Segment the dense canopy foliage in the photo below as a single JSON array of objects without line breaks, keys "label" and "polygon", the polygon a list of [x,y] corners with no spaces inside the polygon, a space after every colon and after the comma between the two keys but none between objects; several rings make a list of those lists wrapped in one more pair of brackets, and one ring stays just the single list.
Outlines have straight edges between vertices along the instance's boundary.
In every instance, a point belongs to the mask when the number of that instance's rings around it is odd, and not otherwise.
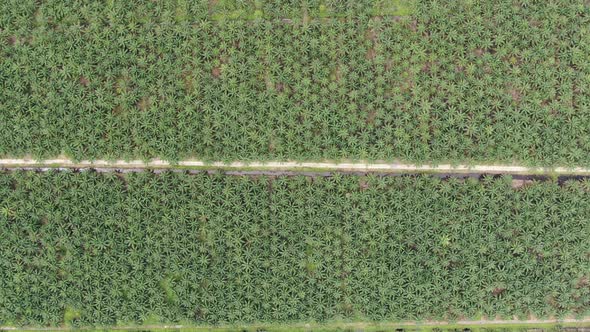
[{"label": "dense canopy foliage", "polygon": [[53,157],[62,153],[75,158],[143,158],[160,157],[171,160],[191,157],[212,160],[260,159],[402,159],[412,161],[515,161],[533,164],[590,164],[590,2],[577,0],[516,1],[304,0],[274,1],[219,0],[203,1],[64,1],[9,0],[0,2],[0,155]]},{"label": "dense canopy foliage", "polygon": [[65,319],[75,324],[128,324],[149,321],[200,323],[275,322],[345,320],[389,320],[475,318],[479,315],[526,318],[530,313],[540,317],[569,314],[587,315],[590,307],[590,185],[587,181],[539,182],[512,189],[510,178],[467,180],[414,177],[336,176],[325,178],[299,177],[258,177],[173,173],[141,173],[123,174],[86,172],[5,172],[0,175],[0,324],[61,324]]}]

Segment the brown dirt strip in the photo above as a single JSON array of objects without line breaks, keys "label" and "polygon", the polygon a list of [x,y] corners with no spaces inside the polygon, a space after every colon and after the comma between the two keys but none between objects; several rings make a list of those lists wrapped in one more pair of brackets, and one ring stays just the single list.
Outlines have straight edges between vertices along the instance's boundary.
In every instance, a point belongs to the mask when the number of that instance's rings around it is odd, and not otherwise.
[{"label": "brown dirt strip", "polygon": [[207,162],[199,160],[183,160],[175,163],[157,159],[153,159],[149,161],[135,160],[120,160],[110,161],[106,160],[82,161],[76,161],[65,158],[43,160],[25,159],[0,159],[0,168],[11,169],[33,168],[46,169],[62,168],[81,169],[91,168],[98,169],[111,169],[115,170],[122,169],[221,169],[226,170],[291,171],[295,172],[314,171],[318,172],[327,171],[386,173],[396,174],[407,173],[480,174],[507,174],[530,175],[590,175],[590,168],[580,167],[531,167],[516,165],[504,165],[426,164],[421,165],[397,162],[390,163],[384,162],[297,162],[292,161],[246,162]]}]

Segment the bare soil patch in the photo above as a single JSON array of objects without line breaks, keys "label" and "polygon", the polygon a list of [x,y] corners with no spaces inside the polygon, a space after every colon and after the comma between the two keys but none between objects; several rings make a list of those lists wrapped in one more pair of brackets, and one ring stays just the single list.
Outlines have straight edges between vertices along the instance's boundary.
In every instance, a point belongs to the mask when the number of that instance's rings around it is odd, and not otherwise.
[{"label": "bare soil patch", "polygon": [[220,67],[216,67],[212,69],[212,73],[213,77],[218,78],[221,76],[221,69]]}]

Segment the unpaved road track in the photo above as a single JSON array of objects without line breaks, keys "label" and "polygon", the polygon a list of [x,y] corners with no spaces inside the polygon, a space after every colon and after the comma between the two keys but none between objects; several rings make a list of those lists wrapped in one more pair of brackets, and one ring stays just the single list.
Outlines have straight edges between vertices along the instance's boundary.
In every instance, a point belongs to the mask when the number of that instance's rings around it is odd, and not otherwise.
[{"label": "unpaved road track", "polygon": [[[506,320],[462,320],[454,322],[440,321],[414,322],[402,322],[364,323],[360,322],[342,323],[312,324],[287,324],[278,328],[286,329],[290,328],[299,329],[324,329],[328,328],[341,329],[352,329],[361,330],[369,328],[375,328],[392,330],[400,328],[405,328],[410,329],[414,328],[427,327],[455,328],[482,327],[496,328],[501,327],[521,327],[533,329],[543,329],[552,325],[560,325],[568,327],[579,327],[580,330],[585,330],[589,328],[590,324],[590,318],[578,319],[554,319]],[[118,326],[104,328],[108,330],[166,330],[168,329],[175,330],[213,331],[217,329],[221,330],[234,329],[238,330],[243,329],[261,328],[263,329],[268,328],[272,329],[277,327],[277,325],[263,325],[225,326],[217,326],[213,327],[203,326],[169,325]],[[80,327],[76,328],[64,327],[57,327],[53,328],[43,327],[26,327],[22,328],[14,327],[4,327],[0,326],[0,331],[17,331],[21,330],[30,331],[67,331],[94,330],[95,328],[88,328]]]},{"label": "unpaved road track", "polygon": [[174,163],[158,159],[148,161],[136,160],[126,161],[122,160],[110,161],[105,160],[85,161],[75,161],[64,158],[37,161],[33,159],[0,159],[0,168],[12,169],[27,168],[51,169],[56,168],[72,168],[76,169],[85,168],[120,169],[214,169],[239,170],[288,171],[303,171],[307,170],[326,171],[345,171],[395,173],[473,173],[539,175],[547,174],[564,175],[590,175],[590,168],[580,167],[568,167],[538,168],[515,165],[453,165],[449,164],[429,165],[420,165],[404,163],[368,162],[300,162],[287,161],[251,162],[208,162],[197,160],[185,160]]}]

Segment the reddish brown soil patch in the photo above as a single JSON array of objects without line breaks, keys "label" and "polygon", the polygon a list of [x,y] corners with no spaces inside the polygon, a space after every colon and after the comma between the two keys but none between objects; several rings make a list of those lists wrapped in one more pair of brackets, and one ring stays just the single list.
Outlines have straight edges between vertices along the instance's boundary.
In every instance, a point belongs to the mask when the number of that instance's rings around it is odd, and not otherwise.
[{"label": "reddish brown soil patch", "polygon": [[114,115],[118,115],[122,113],[123,112],[123,108],[119,105],[117,106],[116,107],[112,109],[112,114]]},{"label": "reddish brown soil patch", "polygon": [[403,80],[403,84],[400,85],[400,87],[402,92],[406,92],[410,91],[414,88],[415,82],[413,75],[411,71],[406,71],[402,74]]},{"label": "reddish brown soil patch", "polygon": [[189,92],[193,90],[193,81],[191,76],[190,73],[186,72],[184,72],[182,77],[183,77],[184,88],[186,92]]},{"label": "reddish brown soil patch", "polygon": [[531,180],[524,180],[514,179],[513,181],[512,179],[511,187],[515,189],[523,187],[532,183],[534,182]]},{"label": "reddish brown soil patch", "polygon": [[209,0],[208,4],[208,8],[210,12],[213,10],[218,3],[219,0]]},{"label": "reddish brown soil patch", "polygon": [[337,82],[341,80],[342,76],[340,68],[340,65],[336,65],[336,66],[332,71],[330,76],[333,81]]},{"label": "reddish brown soil patch", "polygon": [[529,19],[529,25],[533,27],[536,27],[537,28],[541,26],[541,22],[540,21],[535,19],[531,19],[530,21]]},{"label": "reddish brown soil patch", "polygon": [[142,97],[137,104],[137,108],[138,107],[140,111],[144,111],[148,110],[151,104],[150,98],[148,97]]},{"label": "reddish brown soil patch", "polygon": [[368,29],[365,34],[366,39],[370,40],[374,43],[377,37],[377,33],[373,30],[375,29]]},{"label": "reddish brown soil patch", "polygon": [[[343,306],[343,307],[345,314],[349,315],[353,313],[354,311],[354,309],[351,303],[345,303]],[[344,286],[343,287],[344,289]]]},{"label": "reddish brown soil patch", "polygon": [[7,38],[7,43],[11,46],[15,45],[17,41],[17,38],[15,36],[11,36]]},{"label": "reddish brown soil patch", "polygon": [[495,288],[492,292],[492,293],[494,296],[498,296],[503,293],[506,289],[504,288],[499,287]]},{"label": "reddish brown soil patch", "polygon": [[484,55],[485,51],[483,49],[479,48],[478,48],[473,51],[473,52],[476,56],[480,57]]},{"label": "reddish brown soil patch", "polygon": [[512,89],[509,91],[512,98],[514,102],[520,102],[521,98],[521,95],[516,89]]},{"label": "reddish brown soil patch", "polygon": [[368,112],[366,120],[366,124],[374,124],[376,116],[376,111],[373,110]]},{"label": "reddish brown soil patch", "polygon": [[394,63],[391,59],[386,59],[385,63],[385,67],[386,71],[389,71],[392,67]]},{"label": "reddish brown soil patch", "polygon": [[412,32],[417,32],[417,22],[418,21],[414,20],[412,22],[411,20],[409,27]]},{"label": "reddish brown soil patch", "polygon": [[284,90],[284,84],[279,82],[275,84],[275,88],[277,92],[283,92]]},{"label": "reddish brown soil patch", "polygon": [[78,82],[79,80],[79,84],[80,84],[85,87],[86,87],[90,84],[89,80],[85,77],[84,76],[80,76]]},{"label": "reddish brown soil patch", "polygon": [[430,73],[432,65],[432,63],[428,61],[422,66],[421,71],[425,73]]},{"label": "reddish brown soil patch", "polygon": [[276,87],[274,83],[272,81],[270,77],[269,71],[267,70],[265,70],[264,75],[264,79],[266,87],[267,90],[271,90],[276,89]]},{"label": "reddish brown soil patch", "polygon": [[297,116],[298,122],[299,124],[303,124],[305,120],[306,116],[304,114],[300,114]]},{"label": "reddish brown soil patch", "polygon": [[304,25],[308,25],[311,21],[311,19],[308,12],[306,7],[304,7],[303,10],[303,23]]},{"label": "reddish brown soil patch", "polygon": [[587,276],[585,276],[581,278],[577,281],[576,288],[585,288],[590,286],[590,281]]},{"label": "reddish brown soil patch", "polygon": [[543,253],[535,250],[531,248],[529,248],[528,253],[535,256],[538,262],[542,261],[544,258],[544,257]]},{"label": "reddish brown soil patch", "polygon": [[212,75],[216,78],[220,77],[221,73],[221,68],[219,67],[214,67],[212,71]]},{"label": "reddish brown soil patch", "polygon": [[559,304],[553,296],[549,296],[547,300],[547,303],[554,308],[559,308]]},{"label": "reddish brown soil patch", "polygon": [[368,60],[372,60],[374,59],[376,55],[376,51],[372,48],[370,48],[367,52],[365,58]]},{"label": "reddish brown soil patch", "polygon": [[363,191],[367,190],[369,187],[369,185],[366,179],[362,178],[360,178],[359,181],[359,188]]}]

